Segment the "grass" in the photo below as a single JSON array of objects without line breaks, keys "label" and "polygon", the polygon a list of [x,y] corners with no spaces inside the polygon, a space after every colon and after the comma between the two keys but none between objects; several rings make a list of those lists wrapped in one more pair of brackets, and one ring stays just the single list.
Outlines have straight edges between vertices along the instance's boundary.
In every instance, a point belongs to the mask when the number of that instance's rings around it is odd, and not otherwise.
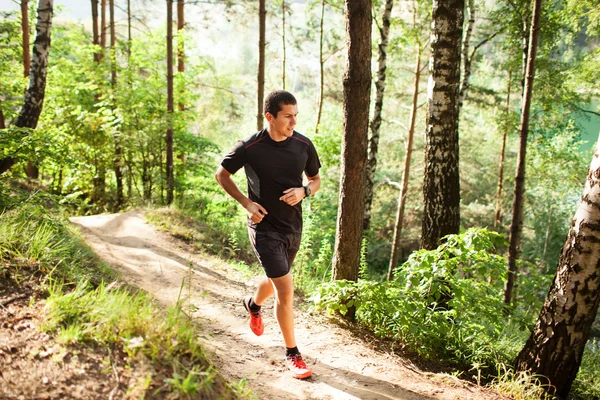
[{"label": "grass", "polygon": [[10,204],[0,202],[0,275],[6,277],[16,284],[34,279],[40,282],[45,305],[45,313],[42,326],[62,346],[75,352],[85,352],[86,348],[106,347],[111,355],[107,361],[106,373],[111,373],[116,358],[125,360],[126,368],[136,380],[129,388],[127,395],[134,398],[184,398],[220,399],[252,398],[252,394],[240,383],[228,384],[206,357],[197,340],[198,326],[177,305],[166,310],[159,307],[149,295],[117,282],[115,272],[100,262],[56,207],[47,208],[49,200],[24,193],[13,193]]}]

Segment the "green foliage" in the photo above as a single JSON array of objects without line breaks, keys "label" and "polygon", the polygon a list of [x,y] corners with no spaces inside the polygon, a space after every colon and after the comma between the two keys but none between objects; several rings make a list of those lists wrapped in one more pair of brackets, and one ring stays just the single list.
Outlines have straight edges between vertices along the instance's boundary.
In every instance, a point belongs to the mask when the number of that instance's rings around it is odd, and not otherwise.
[{"label": "green foliage", "polygon": [[318,307],[344,314],[348,306],[356,305],[356,316],[358,321],[372,329],[376,334],[395,338],[424,357],[437,358],[462,367],[477,365],[487,365],[499,355],[492,344],[504,330],[505,325],[501,295],[501,288],[504,280],[506,259],[493,253],[494,248],[504,240],[498,234],[485,230],[470,229],[463,234],[447,236],[447,242],[435,250],[415,252],[396,272],[396,279],[390,282],[358,281],[360,282],[337,281],[322,285],[313,298]]},{"label": "green foliage", "polygon": [[600,365],[600,339],[596,338],[591,338],[586,345],[581,365],[572,389],[570,395],[573,399],[596,399],[600,398],[600,383],[598,366]]}]

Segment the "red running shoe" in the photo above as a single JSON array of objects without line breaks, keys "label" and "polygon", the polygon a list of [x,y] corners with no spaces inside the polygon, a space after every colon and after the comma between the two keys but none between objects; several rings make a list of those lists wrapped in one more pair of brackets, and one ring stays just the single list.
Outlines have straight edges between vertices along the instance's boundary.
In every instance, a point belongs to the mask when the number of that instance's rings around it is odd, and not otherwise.
[{"label": "red running shoe", "polygon": [[312,371],[308,369],[300,354],[288,356],[286,358],[286,365],[290,370],[294,378],[299,379],[304,379],[308,378],[312,376]]},{"label": "red running shoe", "polygon": [[251,330],[255,335],[260,336],[264,333],[264,324],[262,319],[262,315],[260,311],[256,312],[251,312],[249,305],[251,297],[249,296],[243,299],[243,303],[245,308],[250,315],[250,319],[249,324]]}]

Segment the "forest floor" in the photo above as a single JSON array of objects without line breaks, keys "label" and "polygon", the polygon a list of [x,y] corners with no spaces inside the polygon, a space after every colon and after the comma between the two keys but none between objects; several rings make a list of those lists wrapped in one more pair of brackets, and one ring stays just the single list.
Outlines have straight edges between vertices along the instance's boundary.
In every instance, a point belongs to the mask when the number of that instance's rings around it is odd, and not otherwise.
[{"label": "forest floor", "polygon": [[71,218],[72,222],[80,227],[88,243],[99,256],[117,270],[125,281],[150,293],[161,303],[168,306],[183,298],[184,309],[202,326],[199,336],[209,358],[227,379],[235,383],[244,379],[257,398],[267,400],[286,399],[399,399],[414,400],[437,399],[506,399],[495,392],[449,375],[422,371],[409,360],[398,356],[369,335],[355,328],[345,327],[318,312],[310,311],[300,298],[296,298],[296,333],[299,348],[314,374],[312,378],[300,381],[291,377],[284,366],[282,338],[273,315],[273,303],[270,299],[263,308],[265,332],[260,338],[252,334],[247,325],[247,315],[240,301],[244,295],[252,293],[261,276],[252,276],[218,258],[191,250],[186,243],[164,232],[160,232],[144,221],[143,211],[131,211],[126,213]]}]

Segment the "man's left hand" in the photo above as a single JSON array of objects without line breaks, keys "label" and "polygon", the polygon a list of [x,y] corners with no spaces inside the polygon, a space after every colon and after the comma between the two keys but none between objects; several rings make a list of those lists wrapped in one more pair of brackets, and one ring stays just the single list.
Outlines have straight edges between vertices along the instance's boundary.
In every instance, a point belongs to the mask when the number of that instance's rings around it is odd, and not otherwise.
[{"label": "man's left hand", "polygon": [[299,187],[301,188],[291,188],[284,191],[284,195],[280,197],[280,200],[291,206],[294,206],[300,202],[305,196],[305,192],[303,187]]}]

